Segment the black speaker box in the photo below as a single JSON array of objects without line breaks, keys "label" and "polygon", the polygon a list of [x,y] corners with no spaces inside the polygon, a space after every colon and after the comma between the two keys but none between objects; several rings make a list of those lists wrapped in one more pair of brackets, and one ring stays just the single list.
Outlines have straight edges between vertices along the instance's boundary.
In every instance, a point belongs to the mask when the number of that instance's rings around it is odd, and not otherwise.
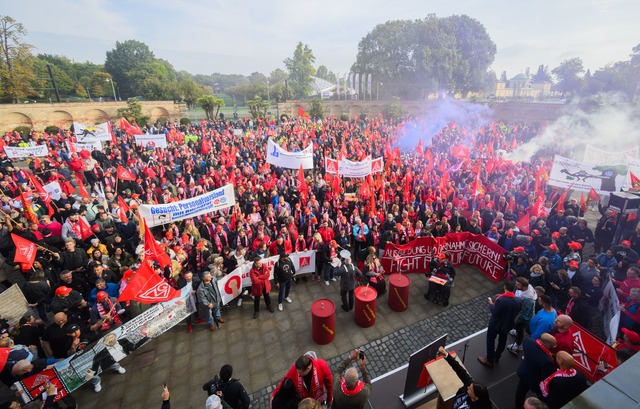
[{"label": "black speaker box", "polygon": [[625,214],[631,214],[636,213],[640,206],[640,195],[635,193],[623,192],[614,192],[610,194],[609,203],[609,208]]}]

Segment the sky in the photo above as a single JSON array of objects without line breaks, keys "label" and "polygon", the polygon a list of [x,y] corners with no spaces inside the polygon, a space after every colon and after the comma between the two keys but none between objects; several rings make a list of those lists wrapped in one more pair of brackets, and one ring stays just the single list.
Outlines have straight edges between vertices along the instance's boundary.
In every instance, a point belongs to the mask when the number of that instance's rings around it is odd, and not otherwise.
[{"label": "sky", "polygon": [[497,53],[492,68],[498,77],[503,70],[512,77],[529,67],[534,74],[541,63],[552,69],[566,59],[580,56],[586,69],[593,71],[612,63],[629,59],[632,48],[640,43],[640,0],[542,0],[525,2],[520,0],[345,0],[302,1],[282,0],[262,1],[198,0],[29,0],[25,1],[4,1],[2,13],[22,23],[28,31],[26,41],[34,46],[36,53],[65,55],[73,60],[104,63],[106,51],[113,49],[116,41],[135,39],[146,43],[158,58],[166,59],[178,70],[185,70],[193,74],[249,74],[256,71],[267,75],[276,68],[284,68],[283,60],[291,56],[299,41],[309,45],[316,58],[316,66],[323,65],[335,73],[347,73],[356,59],[359,41],[377,25],[390,20],[417,19],[433,14],[439,17],[465,14],[481,22],[497,46]]}]

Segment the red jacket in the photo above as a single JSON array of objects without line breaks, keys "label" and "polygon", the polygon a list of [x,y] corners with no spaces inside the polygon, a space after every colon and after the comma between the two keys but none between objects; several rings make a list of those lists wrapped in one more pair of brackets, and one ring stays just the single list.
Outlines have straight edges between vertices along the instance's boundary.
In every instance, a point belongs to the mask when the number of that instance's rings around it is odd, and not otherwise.
[{"label": "red jacket", "polygon": [[322,400],[326,390],[326,398],[327,402],[332,402],[333,398],[332,381],[332,374],[326,361],[309,357],[313,363],[311,385],[311,390],[307,389],[305,384],[303,378],[299,376],[294,364],[280,382],[272,394],[273,398],[278,393],[285,379],[291,379],[298,393],[302,399],[309,397],[311,397],[319,401]]},{"label": "red jacket", "polygon": [[267,294],[271,290],[270,279],[270,272],[265,263],[260,269],[256,268],[255,263],[250,272],[250,277],[252,284],[251,289],[251,293],[254,297],[257,296],[261,296],[266,289]]}]

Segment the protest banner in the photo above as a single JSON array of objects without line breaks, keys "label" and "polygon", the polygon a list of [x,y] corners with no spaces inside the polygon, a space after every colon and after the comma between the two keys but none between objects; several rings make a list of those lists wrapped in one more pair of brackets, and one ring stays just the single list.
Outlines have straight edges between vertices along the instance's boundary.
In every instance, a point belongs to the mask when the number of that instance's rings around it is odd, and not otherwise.
[{"label": "protest banner", "polygon": [[607,344],[612,345],[616,340],[618,329],[620,308],[620,304],[616,290],[611,279],[608,279],[603,288],[603,294],[600,300],[599,308],[603,315],[604,330]]},{"label": "protest banner", "polygon": [[147,149],[163,148],[167,148],[167,140],[165,134],[145,134],[141,135],[134,135],[135,140],[137,145],[139,145]]},{"label": "protest banner", "polygon": [[481,234],[461,233],[449,233],[444,237],[421,237],[403,245],[397,245],[387,242],[381,261],[386,274],[401,273],[425,273],[430,271],[430,261],[440,253],[445,253],[454,265],[467,264],[473,265],[479,269],[495,282],[501,279],[507,264],[502,255],[507,251]]},{"label": "protest banner", "polygon": [[227,184],[227,185],[207,193],[184,200],[166,204],[148,205],[140,205],[139,210],[140,213],[149,227],[157,226],[189,218],[227,208],[235,205],[235,196],[233,184]]},{"label": "protest banner", "polygon": [[13,285],[0,294],[0,317],[8,321],[9,325],[16,325],[22,316],[29,311],[29,305],[18,284],[13,284]]},{"label": "protest banner", "polygon": [[584,163],[590,163],[599,165],[616,164],[625,164],[628,160],[639,159],[640,147],[638,146],[617,152],[612,152],[603,150],[592,145],[586,144],[583,160]]},{"label": "protest banner", "polygon": [[564,189],[573,188],[571,189],[586,192],[593,188],[600,195],[608,195],[612,192],[619,191],[622,186],[627,170],[626,164],[598,165],[588,163],[578,162],[571,159],[555,155],[552,168],[549,176],[548,185],[560,187]]},{"label": "protest banner", "polygon": [[73,122],[74,132],[77,142],[84,143],[98,141],[111,141],[112,139],[111,133],[109,127],[109,123],[105,122],[97,125],[89,125]]},{"label": "protest banner", "polygon": [[[250,287],[252,283],[248,272],[252,269],[253,262],[249,262],[237,268],[217,281],[218,288],[222,297],[222,303],[225,305],[238,296],[244,287]],[[310,251],[291,253],[289,256],[296,270],[296,275],[312,273],[315,271],[315,251],[311,250]],[[280,256],[274,256],[262,260],[271,272],[271,278],[273,278],[273,266]]]},{"label": "protest banner", "polygon": [[164,333],[191,314],[196,311],[196,307],[191,296],[191,285],[182,288],[180,297],[168,302],[157,304],[144,312],[73,355],[57,363],[50,369],[31,376],[13,384],[21,393],[24,402],[28,403],[36,399],[45,391],[47,382],[56,384],[58,391],[55,400],[57,401],[77,389],[88,381],[93,376],[98,375],[114,362],[119,362],[132,352]]},{"label": "protest banner", "polygon": [[578,324],[574,322],[570,330],[573,336],[574,344],[574,350],[573,355],[577,368],[581,370],[587,379],[591,382],[597,381],[600,377],[597,372],[597,366],[600,361],[604,361],[609,365],[613,367],[617,366],[615,351],[612,347],[606,344],[596,336],[585,329]]},{"label": "protest banner", "polygon": [[339,160],[329,158],[325,158],[325,172],[333,174],[339,174],[344,177],[355,178],[363,178],[373,173],[381,172],[384,166],[383,159],[382,157],[378,158],[372,160],[370,156],[367,156],[363,161],[357,162],[345,159]]},{"label": "protest banner", "polygon": [[294,152],[290,152],[285,150],[279,146],[273,141],[270,138],[267,142],[267,163],[284,168],[293,169],[299,169],[302,164],[302,169],[313,169],[313,146],[310,145],[302,151]]},{"label": "protest banner", "polygon": [[4,150],[8,158],[14,159],[18,159],[32,157],[44,157],[49,155],[49,151],[47,145],[38,145],[36,146],[23,147],[19,147],[3,146]]},{"label": "protest banner", "polygon": [[86,150],[90,152],[94,150],[102,151],[102,142],[98,140],[94,141],[82,142],[76,142],[68,141],[66,142],[69,152],[79,152],[82,150]]},{"label": "protest banner", "polygon": [[51,182],[43,186],[44,190],[50,195],[51,199],[55,200],[59,200],[61,197],[62,190],[60,185],[59,182]]}]

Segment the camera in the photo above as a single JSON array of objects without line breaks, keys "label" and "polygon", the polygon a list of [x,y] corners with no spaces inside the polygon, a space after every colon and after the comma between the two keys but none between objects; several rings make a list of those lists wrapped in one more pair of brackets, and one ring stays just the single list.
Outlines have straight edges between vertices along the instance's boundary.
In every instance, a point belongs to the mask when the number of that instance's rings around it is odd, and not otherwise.
[{"label": "camera", "polygon": [[362,351],[360,351],[359,354],[359,360],[363,360],[365,357],[365,353]]},{"label": "camera", "polygon": [[215,375],[213,379],[203,386],[203,390],[207,391],[209,397],[210,396],[216,394],[216,392],[220,391],[223,387],[224,386],[218,375]]},{"label": "camera", "polygon": [[509,251],[503,255],[504,260],[508,262],[516,262],[518,258],[522,256],[526,256],[526,252],[521,252]]}]

